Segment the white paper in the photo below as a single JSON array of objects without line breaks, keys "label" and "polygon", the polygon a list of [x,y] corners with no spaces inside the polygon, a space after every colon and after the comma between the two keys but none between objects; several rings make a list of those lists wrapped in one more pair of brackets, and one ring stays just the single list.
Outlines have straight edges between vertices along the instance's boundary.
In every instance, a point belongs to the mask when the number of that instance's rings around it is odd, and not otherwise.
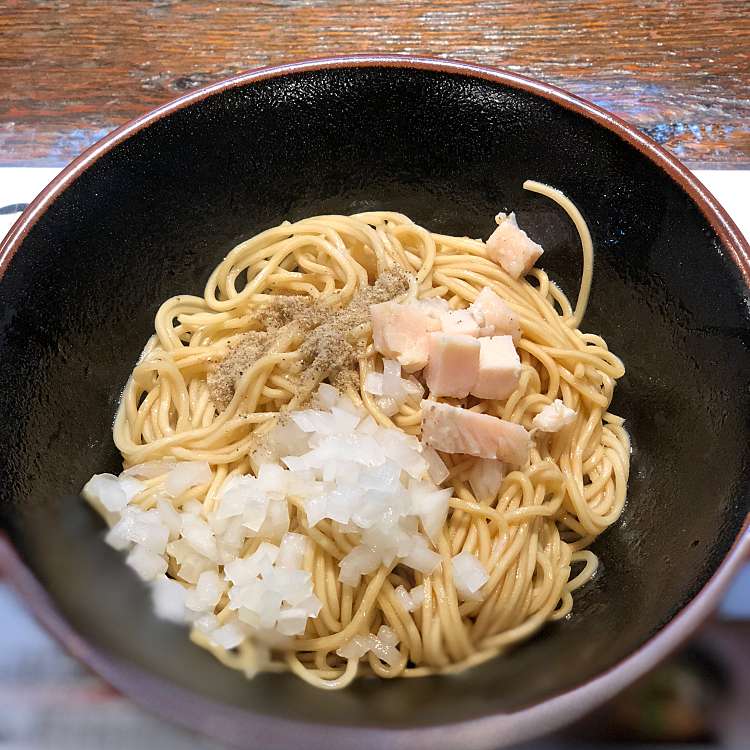
[{"label": "white paper", "polygon": [[[696,170],[694,173],[725,208],[746,238],[750,238],[750,170]],[[0,168],[0,208],[7,205],[21,203],[28,203],[52,180],[59,170],[55,168]],[[4,236],[18,217],[18,214],[10,215],[0,214],[0,236]]]}]

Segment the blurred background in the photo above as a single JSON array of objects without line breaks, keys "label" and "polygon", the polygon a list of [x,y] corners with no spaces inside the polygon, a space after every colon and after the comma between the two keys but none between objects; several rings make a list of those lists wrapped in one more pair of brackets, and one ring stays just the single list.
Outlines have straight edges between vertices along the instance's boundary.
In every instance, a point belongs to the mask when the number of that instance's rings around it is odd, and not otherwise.
[{"label": "blurred background", "polygon": [[[698,173],[748,235],[750,218],[750,8],[749,0],[529,0],[525,2],[428,0],[404,2],[337,2],[333,0],[264,0],[253,2],[201,2],[190,0],[60,1],[0,0],[0,237],[20,211],[63,165],[112,129],[143,112],[192,89],[251,68],[309,58],[355,53],[396,53],[456,58],[505,68],[560,85],[634,123]],[[750,568],[745,569],[714,619],[682,651],[596,713],[560,735],[525,746],[523,750],[566,750],[570,748],[750,748]],[[216,744],[165,724],[141,712],[64,654],[25,613],[0,575],[0,746],[4,750],[126,750],[186,748],[219,750]]]}]

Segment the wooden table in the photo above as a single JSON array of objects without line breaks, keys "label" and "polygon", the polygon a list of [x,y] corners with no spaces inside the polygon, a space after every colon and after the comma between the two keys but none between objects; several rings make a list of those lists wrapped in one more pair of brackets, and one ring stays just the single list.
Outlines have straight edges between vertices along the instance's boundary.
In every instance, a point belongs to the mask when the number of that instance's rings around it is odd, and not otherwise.
[{"label": "wooden table", "polygon": [[230,2],[223,0],[71,0],[0,0],[0,165],[60,166],[117,125],[190,89],[257,66],[346,53],[411,53],[463,59],[507,68],[558,84],[630,120],[693,167],[750,167],[750,0],[547,0],[454,2],[450,0],[417,0],[394,2],[319,0],[277,0]]}]

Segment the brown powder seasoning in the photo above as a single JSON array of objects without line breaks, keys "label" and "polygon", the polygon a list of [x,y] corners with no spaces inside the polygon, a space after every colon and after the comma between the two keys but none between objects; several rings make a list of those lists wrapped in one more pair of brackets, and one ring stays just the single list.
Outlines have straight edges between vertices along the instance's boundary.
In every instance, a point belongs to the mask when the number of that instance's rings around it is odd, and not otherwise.
[{"label": "brown powder seasoning", "polygon": [[[210,366],[207,380],[213,402],[220,411],[225,409],[233,397],[236,385],[243,373],[262,357],[270,353],[297,349],[300,353],[303,367],[300,379],[301,392],[309,394],[325,378],[341,389],[357,380],[358,359],[363,356],[367,343],[366,335],[370,305],[388,301],[408,291],[410,274],[397,266],[382,273],[372,285],[359,289],[345,306],[330,306],[312,297],[292,295],[279,296],[272,303],[258,310],[257,319],[262,329],[241,334],[230,345],[224,358]],[[295,409],[303,405],[297,403]]]}]

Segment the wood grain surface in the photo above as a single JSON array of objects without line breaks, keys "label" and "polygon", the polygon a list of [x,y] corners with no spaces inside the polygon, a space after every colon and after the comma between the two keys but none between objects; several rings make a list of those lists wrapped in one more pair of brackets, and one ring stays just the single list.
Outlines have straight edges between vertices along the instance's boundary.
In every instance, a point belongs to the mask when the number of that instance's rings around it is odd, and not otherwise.
[{"label": "wood grain surface", "polygon": [[454,2],[450,0],[412,0],[408,2],[339,2],[335,0],[268,0],[257,2],[186,0],[70,0],[0,0],[0,165],[61,165],[119,124],[190,89],[257,66],[344,53],[407,53],[449,57],[500,66],[563,86],[633,122],[693,167],[750,167],[750,0],[550,0]]}]

